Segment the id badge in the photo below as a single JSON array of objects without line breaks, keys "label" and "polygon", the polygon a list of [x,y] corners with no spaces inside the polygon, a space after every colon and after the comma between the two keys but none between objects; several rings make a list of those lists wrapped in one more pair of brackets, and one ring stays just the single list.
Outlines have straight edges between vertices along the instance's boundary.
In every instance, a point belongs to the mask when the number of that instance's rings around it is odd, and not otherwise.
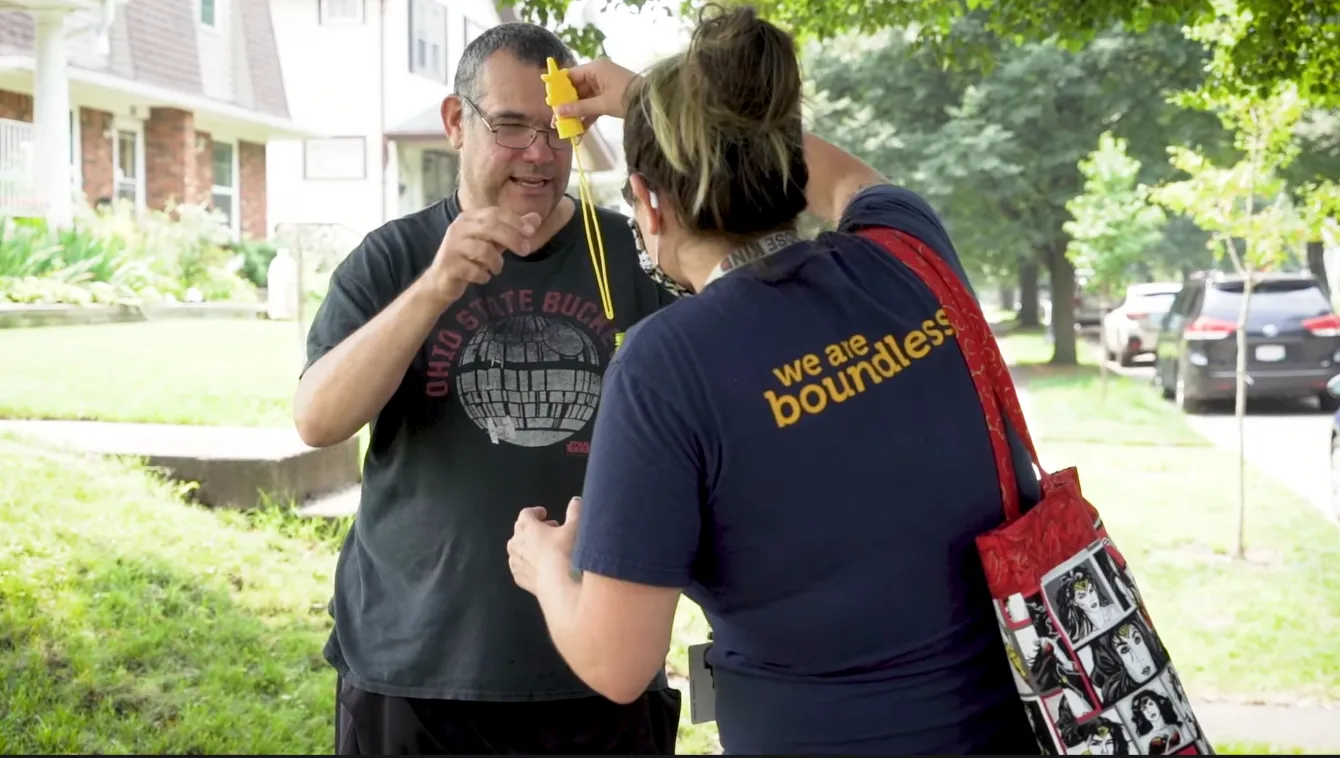
[{"label": "id badge", "polygon": [[706,660],[706,653],[711,648],[712,642],[693,645],[687,648],[689,675],[689,691],[690,719],[692,724],[700,724],[715,721],[715,688],[712,670]]}]

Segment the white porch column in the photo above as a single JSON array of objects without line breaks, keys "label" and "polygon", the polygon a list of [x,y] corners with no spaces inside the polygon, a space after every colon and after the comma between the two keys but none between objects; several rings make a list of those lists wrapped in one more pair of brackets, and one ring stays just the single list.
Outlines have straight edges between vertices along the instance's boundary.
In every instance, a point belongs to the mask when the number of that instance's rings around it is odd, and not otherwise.
[{"label": "white porch column", "polygon": [[67,226],[72,222],[74,190],[70,162],[70,102],[67,43],[65,29],[68,12],[64,10],[39,10],[33,12],[35,24],[34,119],[36,138],[34,169],[35,188],[39,197],[46,203],[46,216],[48,223],[54,226]]}]

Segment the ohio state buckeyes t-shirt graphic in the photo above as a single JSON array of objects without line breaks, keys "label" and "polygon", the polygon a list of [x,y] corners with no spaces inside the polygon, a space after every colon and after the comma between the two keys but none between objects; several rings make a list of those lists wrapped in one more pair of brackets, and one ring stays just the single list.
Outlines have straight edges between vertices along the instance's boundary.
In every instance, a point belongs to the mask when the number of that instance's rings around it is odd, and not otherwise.
[{"label": "ohio state buckeyes t-shirt graphic", "polygon": [[[477,298],[448,317],[455,325],[437,330],[429,352],[425,394],[441,398],[454,391],[467,416],[494,442],[528,447],[543,447],[563,442],[588,426],[598,405],[605,355],[612,350],[615,330],[598,303],[566,291],[507,290],[487,299]],[[585,452],[585,445],[570,452]]]},{"label": "ohio state buckeyes t-shirt graphic", "polygon": [[[359,513],[339,558],[332,608],[336,626],[324,653],[349,684],[367,691],[411,697],[495,701],[531,701],[593,695],[555,651],[534,597],[516,587],[508,568],[506,548],[519,510],[539,505],[561,521],[570,498],[581,493],[595,414],[616,335],[674,298],[657,287],[641,269],[626,219],[602,209],[599,213],[616,316],[613,324],[604,314],[579,214],[538,251],[523,258],[507,252],[502,271],[484,286],[471,286],[433,325],[393,397],[372,422]],[[457,209],[454,197],[375,230],[337,269],[309,336],[309,363],[315,361],[387,307],[428,268]]]}]

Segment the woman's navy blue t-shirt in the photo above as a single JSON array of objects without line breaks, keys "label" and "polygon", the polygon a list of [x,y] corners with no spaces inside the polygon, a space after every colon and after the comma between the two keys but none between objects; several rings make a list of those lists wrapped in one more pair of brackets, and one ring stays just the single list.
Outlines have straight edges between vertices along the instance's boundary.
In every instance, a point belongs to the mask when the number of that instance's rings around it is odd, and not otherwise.
[{"label": "woman's navy blue t-shirt", "polygon": [[[796,245],[730,274],[643,321],[629,333],[607,371],[590,454],[574,565],[581,570],[637,583],[680,588],[704,609],[715,635],[708,660],[715,674],[717,719],[724,750],[735,753],[1013,753],[1036,750],[1006,660],[973,538],[1003,521],[998,481],[981,407],[946,316],[929,290],[887,251],[849,232],[868,226],[898,229],[930,245],[962,275],[961,265],[937,216],[921,198],[904,189],[881,185],[864,191],[852,201],[837,233]],[[1036,498],[1036,483],[1026,458],[1017,456],[1027,501]]]}]

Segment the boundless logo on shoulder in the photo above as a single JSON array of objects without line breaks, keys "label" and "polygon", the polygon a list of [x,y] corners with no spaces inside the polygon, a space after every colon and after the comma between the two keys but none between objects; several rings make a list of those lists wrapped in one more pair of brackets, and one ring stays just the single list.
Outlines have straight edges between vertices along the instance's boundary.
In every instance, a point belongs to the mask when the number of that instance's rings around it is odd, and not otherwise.
[{"label": "boundless logo on shoulder", "polygon": [[766,390],[763,394],[779,429],[798,423],[803,416],[820,414],[832,403],[842,403],[861,395],[869,388],[894,377],[943,343],[955,333],[944,310],[940,309],[918,329],[897,337],[890,333],[872,342],[863,334],[855,334],[839,342],[827,345],[817,353],[809,353],[772,370],[773,375],[788,392]]}]

